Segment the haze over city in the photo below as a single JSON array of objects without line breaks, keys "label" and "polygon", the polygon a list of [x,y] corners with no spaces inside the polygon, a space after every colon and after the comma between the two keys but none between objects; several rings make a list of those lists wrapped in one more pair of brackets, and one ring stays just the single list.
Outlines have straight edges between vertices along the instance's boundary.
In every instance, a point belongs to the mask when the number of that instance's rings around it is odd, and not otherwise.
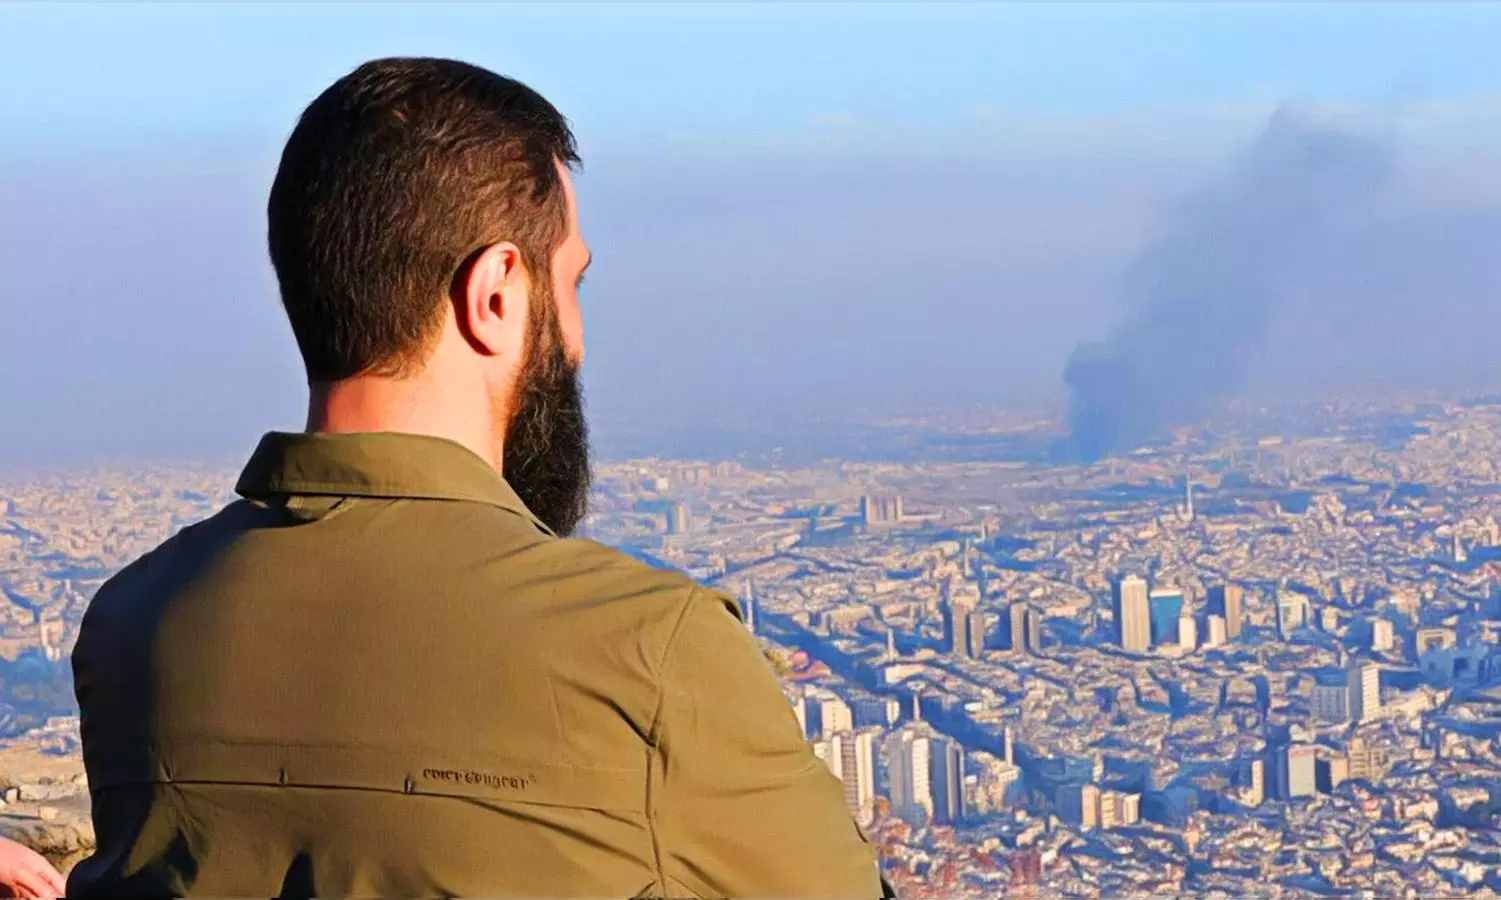
[{"label": "haze over city", "polygon": [[[1154,396],[1191,382],[1197,397],[1173,411],[1187,424],[1230,394],[1367,386],[1489,390],[1501,195],[1492,173],[1501,150],[1501,93],[1483,60],[1499,12],[1485,5],[1277,6],[801,6],[568,4],[560,7],[383,6],[10,8],[1,68],[14,89],[0,98],[8,135],[0,150],[0,304],[7,325],[0,377],[28,388],[4,393],[0,415],[14,427],[0,454],[12,462],[78,457],[238,453],[266,422],[300,423],[300,374],[264,254],[263,202],[280,142],[312,88],[364,58],[394,52],[465,57],[543,88],[575,122],[586,159],[580,189],[598,259],[585,298],[591,350],[585,383],[601,451],[628,432],[680,434],[724,414],[786,436],[855,416],[994,404],[1060,411],[1069,403],[1065,370],[1101,346],[1154,372],[1135,389]],[[1336,136],[1352,154],[1313,162],[1355,195],[1325,197],[1337,220],[1315,226],[1297,205],[1264,200],[1300,161],[1254,171],[1258,152],[1295,134]],[[1289,227],[1320,229],[1292,241]]]}]

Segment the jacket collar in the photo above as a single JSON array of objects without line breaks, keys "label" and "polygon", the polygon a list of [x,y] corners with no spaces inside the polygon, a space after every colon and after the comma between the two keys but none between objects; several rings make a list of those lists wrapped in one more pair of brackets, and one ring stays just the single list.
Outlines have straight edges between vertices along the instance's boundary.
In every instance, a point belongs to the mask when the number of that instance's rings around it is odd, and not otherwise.
[{"label": "jacket collar", "polygon": [[349,496],[482,502],[518,514],[549,536],[554,533],[527,508],[515,491],[488,463],[460,444],[438,437],[396,433],[318,434],[271,432],[264,435],[236,483],[235,492],[248,498],[289,495]]}]

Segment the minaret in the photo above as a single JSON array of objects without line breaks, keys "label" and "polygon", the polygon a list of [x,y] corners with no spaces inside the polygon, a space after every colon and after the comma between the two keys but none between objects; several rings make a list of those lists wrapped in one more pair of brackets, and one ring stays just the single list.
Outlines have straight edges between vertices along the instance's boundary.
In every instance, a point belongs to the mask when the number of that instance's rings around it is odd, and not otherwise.
[{"label": "minaret", "polygon": [[886,634],[886,658],[889,660],[895,660],[897,656],[893,629],[888,628]]}]

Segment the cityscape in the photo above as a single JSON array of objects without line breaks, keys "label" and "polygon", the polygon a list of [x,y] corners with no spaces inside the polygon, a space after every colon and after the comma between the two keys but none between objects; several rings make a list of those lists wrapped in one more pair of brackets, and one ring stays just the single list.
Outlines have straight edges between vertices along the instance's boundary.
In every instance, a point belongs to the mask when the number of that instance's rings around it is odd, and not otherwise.
[{"label": "cityscape", "polygon": [[[962,421],[885,423],[887,432],[919,437],[885,460],[641,459],[601,462],[587,535],[657,566],[676,568],[739,599],[746,626],[760,638],[806,737],[843,786],[851,813],[878,848],[886,876],[901,896],[1480,896],[1501,887],[1501,500],[1495,461],[1501,448],[1501,401],[1382,401],[1249,410],[1091,465],[1060,457],[1058,422],[999,414]],[[5,830],[67,865],[93,844],[66,657],[91,592],[128,560],[231,500],[232,467],[124,466],[62,472],[13,472],[0,479],[0,661]]]},{"label": "cityscape", "polygon": [[[1501,3],[797,3],[163,4],[0,4],[1,76],[24,89],[0,92],[0,321],[3,325],[0,466],[0,832],[68,873],[97,848],[71,665],[81,623],[100,587],[133,560],[239,499],[232,488],[263,430],[412,431],[494,450],[540,521],[565,534],[590,498],[575,534],[724,594],[775,675],[806,747],[799,775],[826,767],[833,818],[798,821],[848,841],[835,784],[895,895],[904,898],[1464,898],[1501,896],[1501,389],[1493,337],[1501,328],[1501,79],[1494,61]],[[735,883],[692,860],[707,885],[803,883],[759,861],[779,855],[731,830]],[[464,71],[405,95],[406,75],[320,108],[357,69],[393,57],[393,71]],[[396,672],[372,644],[297,627],[311,656]],[[483,884],[511,883],[518,866],[578,876],[531,853],[486,857]],[[659,890],[669,890],[651,770],[641,798]],[[0,896],[9,896],[40,860],[0,841]],[[508,341],[491,346],[458,297],[487,298]],[[277,827],[295,861],[277,876],[315,874],[300,831]],[[366,694],[405,744],[442,744]],[[477,284],[501,244],[505,271],[519,293]],[[555,720],[583,757],[596,751],[552,701]],[[224,683],[260,688],[253,653]],[[644,724],[620,736],[629,753],[661,730]],[[442,659],[444,641],[423,630],[420,660]],[[612,727],[618,692],[590,689]],[[418,298],[437,303],[421,347]],[[442,679],[411,678],[415,704]],[[361,134],[380,152],[339,149]],[[234,740],[262,724],[246,709]],[[740,768],[708,753],[715,776]]]}]

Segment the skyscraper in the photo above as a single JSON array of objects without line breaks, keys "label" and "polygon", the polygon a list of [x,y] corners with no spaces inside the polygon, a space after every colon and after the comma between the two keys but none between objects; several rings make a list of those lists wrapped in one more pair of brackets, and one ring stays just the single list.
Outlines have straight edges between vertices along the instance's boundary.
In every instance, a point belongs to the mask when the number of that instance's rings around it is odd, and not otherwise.
[{"label": "skyscraper", "polygon": [[1277,596],[1277,623],[1279,634],[1285,639],[1289,638],[1295,631],[1307,624],[1310,610],[1310,600],[1302,594],[1288,591],[1280,591]]},{"label": "skyscraper", "polygon": [[747,583],[747,589],[745,598],[742,603],[744,621],[748,630],[755,634],[756,628],[756,619],[758,611],[758,599],[754,579],[749,579]]},{"label": "skyscraper", "polygon": [[862,825],[868,825],[874,812],[875,788],[875,766],[874,731],[851,732],[845,731],[815,744],[815,751],[844,786],[846,804],[852,816]]},{"label": "skyscraper", "polygon": [[1038,655],[1041,649],[1040,626],[1040,617],[1036,610],[1026,603],[1018,601],[1011,604],[1008,609],[1010,649],[1021,654]]},{"label": "skyscraper", "polygon": [[1380,670],[1378,665],[1368,660],[1357,660],[1351,667],[1348,674],[1350,697],[1349,703],[1351,716],[1357,722],[1365,722],[1379,717],[1381,713]]},{"label": "skyscraper", "polygon": [[666,517],[668,534],[677,535],[689,534],[692,526],[691,513],[687,505],[680,501],[671,503]]},{"label": "skyscraper", "polygon": [[842,736],[841,741],[841,779],[846,787],[846,800],[852,814],[861,825],[869,825],[874,812],[875,790],[875,746],[876,732],[866,731]]},{"label": "skyscraper", "polygon": [[1136,824],[1139,820],[1139,810],[1140,794],[1123,792],[1118,790],[1103,790],[1098,793],[1099,808],[1098,825],[1101,829],[1109,829],[1119,826]]},{"label": "skyscraper", "polygon": [[965,785],[965,765],[963,748],[956,742],[945,738],[932,738],[930,781],[933,799],[933,821],[950,825],[964,820],[966,812]]},{"label": "skyscraper", "polygon": [[1213,587],[1208,592],[1208,612],[1224,617],[1226,640],[1233,640],[1239,637],[1243,624],[1243,589],[1237,585],[1226,584]]},{"label": "skyscraper", "polygon": [[1058,789],[1057,804],[1059,815],[1064,821],[1077,825],[1083,830],[1090,830],[1099,824],[1100,802],[1100,790],[1096,785],[1089,783],[1064,784]]},{"label": "skyscraper", "polygon": [[1206,617],[1206,633],[1204,643],[1206,647],[1219,647],[1227,642],[1227,627],[1225,618],[1221,615],[1211,614]]},{"label": "skyscraper", "polygon": [[853,710],[840,698],[830,693],[823,694],[808,694],[805,701],[807,705],[805,717],[808,735],[826,739],[840,732],[850,730],[854,727]]},{"label": "skyscraper", "polygon": [[1108,830],[1116,827],[1121,824],[1120,817],[1120,801],[1123,795],[1119,791],[1107,790],[1101,792],[1099,796],[1099,807],[1098,824],[1101,829]]},{"label": "skyscraper", "polygon": [[859,512],[862,523],[867,526],[896,524],[902,520],[904,514],[901,495],[882,496],[866,495],[860,498]]},{"label": "skyscraper", "polygon": [[1265,763],[1259,756],[1242,757],[1239,781],[1242,791],[1242,800],[1246,805],[1254,808],[1260,805],[1265,799]]},{"label": "skyscraper", "polygon": [[1189,651],[1196,649],[1198,641],[1196,621],[1189,613],[1186,608],[1178,620],[1177,638],[1179,646],[1184,650]]},{"label": "skyscraper", "polygon": [[888,781],[892,811],[896,816],[914,827],[921,827],[933,818],[934,802],[931,780],[932,739],[923,728],[909,726],[894,732],[887,744]]},{"label": "skyscraper", "polygon": [[1329,724],[1343,724],[1352,719],[1350,706],[1351,692],[1349,674],[1346,670],[1333,669],[1331,670],[1317,670],[1312,673],[1315,681],[1310,696],[1310,705],[1313,713],[1319,721]]},{"label": "skyscraper", "polygon": [[1316,793],[1316,767],[1317,751],[1314,745],[1302,743],[1291,743],[1274,748],[1273,755],[1278,799],[1287,800],[1310,796]]},{"label": "skyscraper", "polygon": [[1185,597],[1180,589],[1163,588],[1150,591],[1148,599],[1150,623],[1150,641],[1153,646],[1169,643],[1177,644],[1179,639],[1178,621],[1185,606]]},{"label": "skyscraper", "polygon": [[970,629],[972,623],[971,614],[976,611],[975,598],[971,596],[973,590],[969,585],[955,586],[954,579],[950,578],[945,580],[942,586],[942,612],[946,650],[953,655],[968,656],[971,650]]},{"label": "skyscraper", "polygon": [[1132,652],[1145,652],[1150,644],[1148,589],[1146,582],[1138,576],[1130,575],[1119,580],[1114,587],[1114,611],[1117,642],[1125,650]]},{"label": "skyscraper", "polygon": [[990,629],[989,620],[984,612],[977,610],[969,613],[969,623],[967,628],[968,646],[968,656],[977,659],[981,657],[987,645],[988,634]]},{"label": "skyscraper", "polygon": [[901,703],[897,698],[889,696],[864,696],[856,699],[851,706],[855,728],[879,727],[884,728],[894,725],[901,715]]},{"label": "skyscraper", "polygon": [[971,622],[968,610],[957,604],[951,604],[946,612],[945,621],[947,636],[947,649],[950,654],[961,656],[967,656],[970,650],[969,629]]}]

